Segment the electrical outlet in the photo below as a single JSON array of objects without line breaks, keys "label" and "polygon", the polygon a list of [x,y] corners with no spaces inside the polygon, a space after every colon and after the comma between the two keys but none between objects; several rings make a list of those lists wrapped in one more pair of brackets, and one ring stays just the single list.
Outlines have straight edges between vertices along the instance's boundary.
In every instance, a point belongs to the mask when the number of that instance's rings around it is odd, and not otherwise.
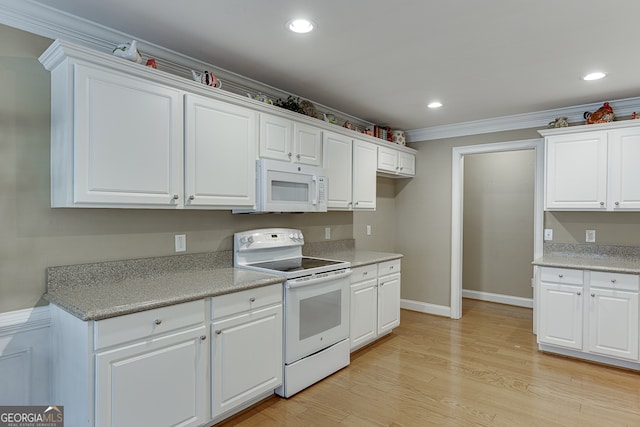
[{"label": "electrical outlet", "polygon": [[175,235],[175,252],[185,252],[186,250],[186,236],[185,234],[181,234],[179,235]]},{"label": "electrical outlet", "polygon": [[544,229],[544,239],[545,241],[549,241],[553,240],[553,229]]},{"label": "electrical outlet", "polygon": [[366,228],[366,233],[369,237],[372,233],[372,230],[371,225],[367,225]]},{"label": "electrical outlet", "polygon": [[330,239],[331,237],[331,231],[330,227],[325,227],[325,239]]},{"label": "electrical outlet", "polygon": [[586,230],[586,242],[592,243],[596,241],[596,230]]}]

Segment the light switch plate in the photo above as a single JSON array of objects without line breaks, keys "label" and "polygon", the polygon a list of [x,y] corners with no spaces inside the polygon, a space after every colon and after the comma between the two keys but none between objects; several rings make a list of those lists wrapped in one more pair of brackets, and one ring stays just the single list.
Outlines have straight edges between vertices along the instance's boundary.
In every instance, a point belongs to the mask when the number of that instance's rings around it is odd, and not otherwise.
[{"label": "light switch plate", "polygon": [[553,229],[544,229],[544,239],[545,241],[549,241],[553,240]]},{"label": "light switch plate", "polygon": [[596,241],[596,230],[586,230],[586,242],[592,243]]},{"label": "light switch plate", "polygon": [[330,227],[326,227],[325,230],[325,239],[330,239],[331,237],[331,231]]},{"label": "light switch plate", "polygon": [[366,233],[369,237],[372,233],[372,230],[371,225],[367,225],[366,228]]}]

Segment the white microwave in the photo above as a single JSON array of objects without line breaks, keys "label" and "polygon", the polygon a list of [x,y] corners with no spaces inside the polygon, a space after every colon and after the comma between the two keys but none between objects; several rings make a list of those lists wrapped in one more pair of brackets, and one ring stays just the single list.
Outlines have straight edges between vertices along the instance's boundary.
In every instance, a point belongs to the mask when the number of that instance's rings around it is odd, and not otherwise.
[{"label": "white microwave", "polygon": [[264,159],[258,159],[256,163],[256,210],[233,211],[239,213],[280,212],[327,212],[327,194],[328,182],[325,169],[319,167],[289,163],[284,161]]}]

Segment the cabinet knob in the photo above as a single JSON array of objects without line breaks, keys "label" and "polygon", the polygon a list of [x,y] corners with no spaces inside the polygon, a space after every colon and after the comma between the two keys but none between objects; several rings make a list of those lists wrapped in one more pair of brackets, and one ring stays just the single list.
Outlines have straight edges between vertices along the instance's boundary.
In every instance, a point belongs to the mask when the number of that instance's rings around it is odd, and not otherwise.
[{"label": "cabinet knob", "polygon": [[299,161],[301,157],[301,155],[299,154],[297,154],[296,157]]},{"label": "cabinet knob", "polygon": [[162,321],[161,319],[156,319],[154,322],[155,325],[161,325]]},{"label": "cabinet knob", "polygon": [[256,298],[254,297],[250,297],[249,300],[251,303],[255,302]]},{"label": "cabinet knob", "polygon": [[616,283],[616,279],[611,279],[611,283],[615,284]]},{"label": "cabinet knob", "polygon": [[394,267],[392,264],[389,268],[389,269],[393,269]]},{"label": "cabinet knob", "polygon": [[367,276],[368,274],[368,273],[366,270],[364,273],[363,271],[363,276]]},{"label": "cabinet knob", "polygon": [[173,197],[174,200],[178,200],[179,199],[179,195],[178,194],[174,194]]},{"label": "cabinet knob", "polygon": [[595,297],[595,293],[591,293],[591,297]]},{"label": "cabinet knob", "polygon": [[604,206],[605,204],[602,200],[600,203],[600,206]]},{"label": "cabinet knob", "polygon": [[615,203],[616,206],[619,206],[620,204],[617,200]]},{"label": "cabinet knob", "polygon": [[215,331],[216,335],[220,335],[222,332],[222,330],[217,330]]},{"label": "cabinet knob", "polygon": [[290,152],[287,154],[290,159],[292,157],[292,153]]},{"label": "cabinet knob", "polygon": [[558,276],[559,278],[563,278],[563,274],[559,274]]},{"label": "cabinet knob", "polygon": [[358,206],[358,202],[359,203],[357,200],[354,204],[354,206]]},{"label": "cabinet knob", "polygon": [[189,198],[189,200],[194,200],[195,198],[195,196],[194,195],[190,195]]},{"label": "cabinet knob", "polygon": [[201,341],[205,341],[207,337],[206,335],[201,335],[200,338]]},{"label": "cabinet knob", "polygon": [[577,295],[580,296],[581,294],[580,290],[579,292],[578,290]]}]

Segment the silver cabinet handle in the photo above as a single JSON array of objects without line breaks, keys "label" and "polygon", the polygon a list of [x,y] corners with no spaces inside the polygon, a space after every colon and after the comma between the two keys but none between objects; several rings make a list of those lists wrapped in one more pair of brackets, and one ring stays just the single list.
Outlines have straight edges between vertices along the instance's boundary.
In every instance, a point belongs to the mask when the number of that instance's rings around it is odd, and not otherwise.
[{"label": "silver cabinet handle", "polygon": [[580,296],[581,294],[580,290],[579,292],[578,290],[577,295]]},{"label": "silver cabinet handle", "polygon": [[591,297],[595,297],[595,293],[591,293]]},{"label": "silver cabinet handle", "polygon": [[564,277],[563,274],[559,274],[558,276],[559,278],[563,278]]},{"label": "silver cabinet handle", "polygon": [[600,206],[604,206],[605,204],[605,203],[601,201],[600,204]]},{"label": "silver cabinet handle", "polygon": [[194,195],[190,195],[189,198],[189,200],[194,200],[195,198],[195,196]]},{"label": "silver cabinet handle", "polygon": [[301,155],[299,154],[297,154],[296,157],[299,161],[301,159]]},{"label": "silver cabinet handle", "polygon": [[222,330],[217,330],[215,331],[216,335],[220,335],[222,332]]},{"label": "silver cabinet handle", "polygon": [[359,202],[357,200],[354,204],[354,206],[358,206]]},{"label": "silver cabinet handle", "polygon": [[615,203],[616,206],[619,206],[620,203],[617,201]]},{"label": "silver cabinet handle", "polygon": [[254,297],[250,297],[249,300],[251,303],[255,302],[256,298]]},{"label": "silver cabinet handle", "polygon": [[615,284],[616,283],[616,279],[612,279],[611,282],[611,283]]},{"label": "silver cabinet handle", "polygon": [[207,336],[205,335],[201,335],[200,338],[201,342],[202,341],[206,340]]},{"label": "silver cabinet handle", "polygon": [[367,276],[368,274],[368,273],[366,270],[364,273],[363,271],[363,276]]},{"label": "silver cabinet handle", "polygon": [[161,325],[162,321],[161,319],[156,319],[154,322],[155,325]]},{"label": "silver cabinet handle", "polygon": [[287,154],[290,159],[292,157],[292,153],[290,152]]},{"label": "silver cabinet handle", "polygon": [[179,195],[178,194],[174,194],[173,197],[174,200],[178,200],[179,199]]}]

